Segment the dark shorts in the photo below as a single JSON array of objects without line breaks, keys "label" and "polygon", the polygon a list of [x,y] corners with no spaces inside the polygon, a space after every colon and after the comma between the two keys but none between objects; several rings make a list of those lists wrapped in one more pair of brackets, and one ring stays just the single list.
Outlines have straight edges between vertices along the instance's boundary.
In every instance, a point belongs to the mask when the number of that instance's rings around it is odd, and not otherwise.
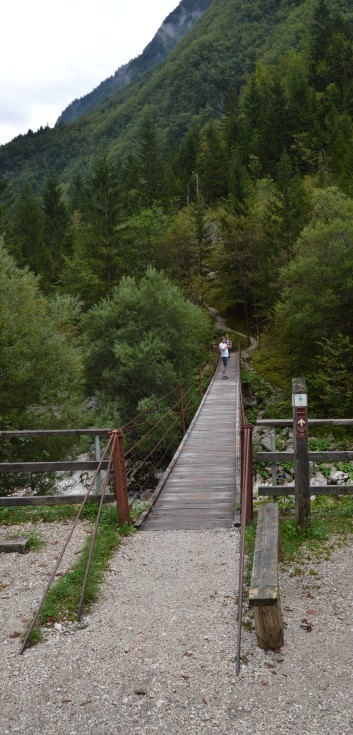
[{"label": "dark shorts", "polygon": [[229,358],[225,356],[222,356],[222,360],[224,367],[227,367],[228,361]]}]

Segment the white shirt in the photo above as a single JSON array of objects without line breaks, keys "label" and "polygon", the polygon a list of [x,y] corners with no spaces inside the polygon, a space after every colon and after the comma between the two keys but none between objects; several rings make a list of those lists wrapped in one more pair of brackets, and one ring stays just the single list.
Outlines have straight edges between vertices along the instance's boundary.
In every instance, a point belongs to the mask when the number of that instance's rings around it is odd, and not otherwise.
[{"label": "white shirt", "polygon": [[226,342],[221,342],[219,345],[219,347],[222,357],[229,357],[229,352],[228,347]]}]

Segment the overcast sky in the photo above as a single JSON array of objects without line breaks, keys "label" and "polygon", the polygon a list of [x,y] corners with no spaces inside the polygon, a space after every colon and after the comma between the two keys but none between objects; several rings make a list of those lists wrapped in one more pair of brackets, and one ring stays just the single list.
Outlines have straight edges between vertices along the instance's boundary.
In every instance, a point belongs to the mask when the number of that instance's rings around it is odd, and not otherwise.
[{"label": "overcast sky", "polygon": [[1,14],[0,69],[0,144],[6,143],[17,135],[27,133],[29,128],[35,132],[41,126],[53,126],[60,114],[69,103],[89,92],[121,66],[140,54],[152,38],[167,15],[178,6],[180,0],[4,0]]}]

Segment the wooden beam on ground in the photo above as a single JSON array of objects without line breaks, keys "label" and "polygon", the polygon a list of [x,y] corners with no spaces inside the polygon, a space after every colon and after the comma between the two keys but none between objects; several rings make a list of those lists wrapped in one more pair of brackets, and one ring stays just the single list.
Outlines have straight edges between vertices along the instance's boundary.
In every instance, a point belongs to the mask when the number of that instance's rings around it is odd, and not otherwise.
[{"label": "wooden beam on ground", "polygon": [[2,541],[0,538],[0,553],[19,553],[23,554],[29,551],[29,538],[9,538]]},{"label": "wooden beam on ground", "polygon": [[261,648],[275,650],[283,646],[283,623],[280,605],[278,578],[279,531],[278,508],[277,504],[266,504],[259,507],[254,556],[249,594],[249,604],[254,607],[255,625],[258,643]]}]

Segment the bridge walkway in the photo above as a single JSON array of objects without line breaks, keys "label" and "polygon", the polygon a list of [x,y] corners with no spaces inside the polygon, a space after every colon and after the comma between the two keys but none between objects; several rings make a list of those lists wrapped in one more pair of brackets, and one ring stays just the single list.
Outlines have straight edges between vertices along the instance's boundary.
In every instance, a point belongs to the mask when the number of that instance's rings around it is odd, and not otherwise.
[{"label": "bridge walkway", "polygon": [[142,531],[156,530],[203,529],[228,528],[236,523],[236,509],[240,503],[240,413],[238,356],[234,352],[230,358],[227,371],[228,379],[222,381],[222,364],[220,363],[212,381],[189,428],[157,489],[157,498],[150,513],[141,527]]}]

